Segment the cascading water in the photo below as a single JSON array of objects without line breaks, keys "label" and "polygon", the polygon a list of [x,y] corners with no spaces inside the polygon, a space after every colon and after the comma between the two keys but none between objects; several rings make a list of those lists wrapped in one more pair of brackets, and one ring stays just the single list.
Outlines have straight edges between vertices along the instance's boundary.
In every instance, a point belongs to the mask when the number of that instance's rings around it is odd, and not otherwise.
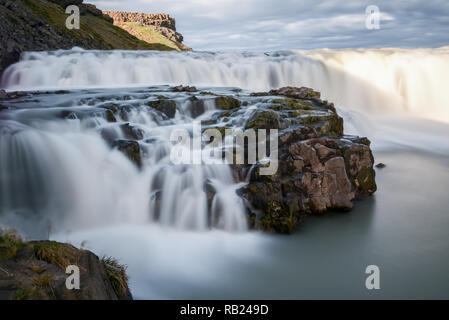
[{"label": "cascading water", "polygon": [[[105,90],[101,93],[84,90],[63,94],[36,94],[32,101],[26,98],[19,102],[23,108],[19,110],[4,110],[0,124],[0,171],[1,175],[0,196],[0,220],[3,224],[22,227],[28,234],[41,236],[51,229],[61,231],[119,223],[147,223],[152,221],[175,228],[200,231],[215,227],[231,231],[246,231],[246,220],[242,200],[236,196],[230,167],[225,165],[173,165],[170,161],[170,132],[177,128],[191,126],[191,102],[187,96],[175,95],[164,87],[152,89]],[[107,142],[131,139],[137,140],[141,147],[142,169],[138,169],[120,152],[107,146]],[[177,110],[174,118],[170,119],[146,105],[161,95],[173,95]],[[206,182],[214,186],[215,193],[210,209],[205,189]],[[205,100],[203,117],[213,112],[215,107],[213,100]],[[114,122],[108,121],[112,115]]]},{"label": "cascading water", "polygon": [[24,53],[20,62],[5,71],[2,81],[3,87],[10,90],[22,89],[127,86],[177,84],[181,83],[202,86],[229,86],[255,90],[264,90],[286,86],[307,86],[322,92],[323,97],[343,108],[365,112],[374,115],[381,114],[410,115],[449,123],[449,98],[444,89],[449,80],[449,48],[437,49],[369,49],[347,50],[284,51],[268,53],[237,53],[179,52],[87,51],[79,49],[67,51]]},{"label": "cascading water", "polygon": [[[4,71],[1,86],[7,90],[66,89],[70,91],[36,93],[0,104],[0,225],[13,227],[33,238],[48,238],[83,245],[99,254],[113,255],[128,264],[133,294],[138,298],[288,298],[333,297],[372,298],[360,277],[368,264],[378,263],[385,271],[385,286],[378,297],[402,297],[405,291],[412,293],[411,298],[447,297],[447,288],[444,284],[448,264],[444,254],[447,250],[447,156],[449,152],[449,99],[445,89],[449,79],[449,51],[448,47],[437,49],[389,49],[286,51],[269,53],[143,52],[70,50],[66,51],[23,53],[22,60]],[[329,217],[309,225],[292,237],[275,238],[249,232],[229,233],[246,230],[246,217],[228,166],[191,165],[173,166],[168,157],[172,146],[168,137],[173,129],[191,127],[194,107],[186,94],[172,92],[163,84],[205,86],[200,89],[226,95],[236,94],[234,87],[260,91],[283,86],[308,86],[322,92],[322,98],[336,103],[339,113],[345,118],[345,132],[369,136],[376,159],[388,165],[377,174],[379,190],[372,202],[366,201],[349,214]],[[170,120],[147,106],[161,95],[176,102],[176,114]],[[141,150],[140,169],[112,144],[118,141],[126,143],[137,142]],[[215,108],[206,95],[203,114],[206,118]],[[429,288],[429,278],[435,285],[423,295],[416,288]],[[429,157],[422,150],[434,152]],[[384,142],[388,150],[380,150]],[[213,200],[208,191],[214,189]]]}]

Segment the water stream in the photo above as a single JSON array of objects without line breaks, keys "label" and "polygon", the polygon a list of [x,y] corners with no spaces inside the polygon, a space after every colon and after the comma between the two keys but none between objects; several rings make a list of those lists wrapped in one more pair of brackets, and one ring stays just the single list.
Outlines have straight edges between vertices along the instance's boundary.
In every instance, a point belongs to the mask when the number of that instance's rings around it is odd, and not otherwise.
[{"label": "water stream", "polygon": [[[88,51],[74,49],[67,51],[25,53],[20,61],[4,72],[1,84],[7,90],[40,90],[39,94],[18,99],[11,108],[0,111],[0,224],[18,229],[30,238],[50,238],[82,245],[98,253],[116,256],[128,265],[133,295],[140,298],[449,298],[448,266],[449,204],[445,187],[449,180],[449,99],[444,87],[449,81],[449,49],[398,49],[289,51],[266,53],[185,53],[106,51]],[[371,139],[376,161],[388,164],[377,176],[379,190],[373,198],[357,203],[353,212],[311,218],[293,235],[286,237],[247,231],[243,204],[236,194],[231,172],[228,166],[195,165],[173,166],[168,159],[171,146],[168,137],[172,129],[188,127],[192,123],[191,105],[185,94],[168,91],[168,85],[197,85],[201,90],[233,95],[237,86],[246,90],[260,91],[287,85],[312,87],[322,92],[323,99],[335,102],[339,113],[345,118],[345,133],[367,136]],[[124,154],[108,146],[107,139],[127,139],[132,135],[143,149],[142,168],[138,169]],[[161,94],[175,100],[177,110],[174,118],[167,118],[144,107]],[[364,289],[365,267],[370,264],[380,265],[382,273],[382,290],[375,292]],[[215,222],[211,222],[204,182],[213,183],[216,189]],[[213,112],[215,105],[206,100],[204,118]],[[108,108],[112,105],[116,122],[108,122]],[[49,94],[44,90],[68,90]]]}]

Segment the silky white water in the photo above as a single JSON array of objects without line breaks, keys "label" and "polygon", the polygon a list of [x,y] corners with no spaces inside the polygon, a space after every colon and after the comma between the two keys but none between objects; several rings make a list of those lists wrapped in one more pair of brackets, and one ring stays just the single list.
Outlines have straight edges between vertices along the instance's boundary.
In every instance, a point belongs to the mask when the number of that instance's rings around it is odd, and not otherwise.
[{"label": "silky white water", "polygon": [[[165,227],[183,230],[205,231],[216,228],[234,232],[247,231],[247,225],[243,202],[235,192],[239,185],[234,184],[230,167],[226,165],[174,165],[170,158],[173,145],[170,139],[172,130],[183,128],[192,130],[191,103],[190,96],[170,93],[166,87],[136,89],[89,91],[76,91],[62,95],[58,94],[36,95],[30,102],[26,99],[12,106],[21,105],[21,110],[5,110],[0,119],[0,209],[0,222],[36,237],[42,237],[55,230],[69,232],[86,228],[126,223],[141,224],[157,224]],[[138,140],[142,161],[140,169],[115,148],[111,148],[107,141],[128,141],[127,139]],[[146,105],[161,95],[172,95],[178,109],[173,119],[169,119]],[[108,122],[102,106],[116,105],[115,122]],[[205,112],[196,121],[213,113],[215,107],[214,100],[204,99]],[[210,184],[214,191],[209,209],[205,185]],[[202,152],[194,148],[193,152]]]},{"label": "silky white water", "polygon": [[203,86],[229,86],[261,91],[284,86],[307,86],[322,92],[323,98],[335,103],[339,107],[367,113],[371,115],[389,114],[414,116],[449,123],[449,96],[446,89],[449,82],[449,48],[437,49],[384,49],[285,51],[266,53],[219,53],[197,52],[86,51],[79,49],[65,51],[24,53],[20,62],[10,67],[3,75],[2,86],[9,90],[47,88],[58,88],[155,85],[166,84],[185,84]]},{"label": "silky white water", "polygon": [[[4,72],[1,86],[9,91],[39,89],[75,89],[66,94],[43,96],[39,103],[24,100],[20,108],[0,111],[0,224],[18,229],[31,238],[49,238],[85,246],[99,254],[113,255],[129,266],[132,290],[137,298],[310,298],[447,297],[447,242],[449,226],[445,188],[448,182],[449,130],[449,95],[445,93],[449,77],[449,49],[384,49],[289,51],[266,53],[247,53],[86,51],[78,49],[66,51],[24,53],[21,60]],[[387,168],[378,172],[379,190],[374,198],[357,204],[351,214],[311,220],[293,237],[279,237],[247,232],[245,215],[228,166],[170,166],[167,156],[170,150],[168,135],[172,129],[189,126],[192,120],[188,113],[188,101],[179,97],[176,117],[168,121],[140,107],[152,99],[146,91],[156,95],[167,87],[138,87],[166,85],[201,85],[203,90],[218,90],[225,94],[233,93],[231,86],[260,91],[283,86],[308,86],[322,92],[322,98],[334,102],[345,121],[345,132],[363,135],[371,139],[376,160],[387,163]],[[107,122],[99,107],[105,103],[117,103],[127,108],[125,113],[116,115],[118,124],[129,123],[144,135],[139,141],[143,151],[142,169],[138,169],[120,152],[109,147],[103,137],[124,138],[122,130]],[[384,290],[374,297],[364,289],[364,266],[378,263],[385,274]],[[203,182],[211,183],[219,191],[214,198],[220,221],[211,226]],[[58,113],[68,109],[73,110],[73,115],[60,117]],[[430,270],[428,280],[422,270]]]}]

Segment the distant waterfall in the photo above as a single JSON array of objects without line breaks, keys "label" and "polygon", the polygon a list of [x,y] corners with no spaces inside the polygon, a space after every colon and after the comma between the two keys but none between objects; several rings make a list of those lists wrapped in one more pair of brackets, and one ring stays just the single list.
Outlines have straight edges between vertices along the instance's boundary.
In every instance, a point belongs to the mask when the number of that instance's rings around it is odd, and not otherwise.
[{"label": "distant waterfall", "polygon": [[308,86],[320,91],[325,99],[335,102],[338,107],[374,114],[389,113],[395,115],[406,114],[445,122],[449,122],[449,96],[446,89],[449,78],[449,51],[448,47],[437,49],[383,49],[288,51],[265,53],[156,52],[148,51],[87,51],[79,49],[51,52],[32,52],[24,53],[20,61],[5,71],[1,85],[9,90],[49,88],[111,87],[144,85],[183,84],[206,86],[228,86],[244,88],[252,90],[264,90],[284,86]]}]

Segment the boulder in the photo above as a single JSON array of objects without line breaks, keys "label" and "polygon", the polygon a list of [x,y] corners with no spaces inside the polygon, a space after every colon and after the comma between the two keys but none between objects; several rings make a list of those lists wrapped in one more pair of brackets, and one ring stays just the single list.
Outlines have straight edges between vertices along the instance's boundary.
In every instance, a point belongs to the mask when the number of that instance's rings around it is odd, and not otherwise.
[{"label": "boulder", "polygon": [[180,85],[172,88],[173,91],[176,92],[196,92],[197,90],[197,88],[193,86],[184,86]]},{"label": "boulder", "polygon": [[116,148],[120,151],[124,153],[139,169],[142,165],[141,158],[140,146],[138,142],[130,140],[122,140],[121,139],[113,141],[112,146]]},{"label": "boulder", "polygon": [[186,110],[192,118],[196,118],[201,115],[205,112],[205,107],[204,100],[199,99],[195,97],[193,97],[189,99],[189,103]]},{"label": "boulder", "polygon": [[167,98],[162,97],[158,99],[160,100],[152,101],[148,102],[148,106],[149,106],[157,110],[165,115],[169,118],[174,118],[176,113],[176,106],[177,108],[176,102],[172,100],[168,100]]},{"label": "boulder", "polygon": [[233,97],[227,96],[220,96],[215,99],[216,108],[218,109],[225,110],[229,110],[233,109],[238,108],[241,106],[241,102],[237,99]]},{"label": "boulder", "polygon": [[[132,299],[127,283],[126,267],[122,266],[113,258],[104,258],[100,259],[93,253],[87,250],[77,248],[71,245],[52,241],[40,241],[24,242],[15,233],[0,230],[0,300],[10,299],[15,300],[126,300]],[[66,280],[68,276],[65,269],[70,265],[78,266],[80,273],[80,290],[75,290],[66,289]]]},{"label": "boulder", "polygon": [[[299,226],[307,215],[324,213],[330,210],[339,211],[347,211],[353,208],[353,200],[372,195],[377,189],[373,167],[374,160],[370,147],[370,142],[367,138],[343,135],[343,119],[339,117],[333,105],[319,100],[320,94],[308,88],[293,88],[289,87],[271,91],[267,94],[259,93],[251,96],[262,99],[245,124],[246,129],[279,129],[278,144],[278,171],[273,175],[268,176],[260,175],[258,169],[264,165],[258,162],[254,167],[250,164],[232,165],[235,182],[249,182],[236,192],[246,200],[249,221],[254,228],[261,230],[289,233]],[[286,96],[286,98],[274,99],[268,97],[273,95]],[[237,115],[239,111],[232,111],[227,117]]]}]

